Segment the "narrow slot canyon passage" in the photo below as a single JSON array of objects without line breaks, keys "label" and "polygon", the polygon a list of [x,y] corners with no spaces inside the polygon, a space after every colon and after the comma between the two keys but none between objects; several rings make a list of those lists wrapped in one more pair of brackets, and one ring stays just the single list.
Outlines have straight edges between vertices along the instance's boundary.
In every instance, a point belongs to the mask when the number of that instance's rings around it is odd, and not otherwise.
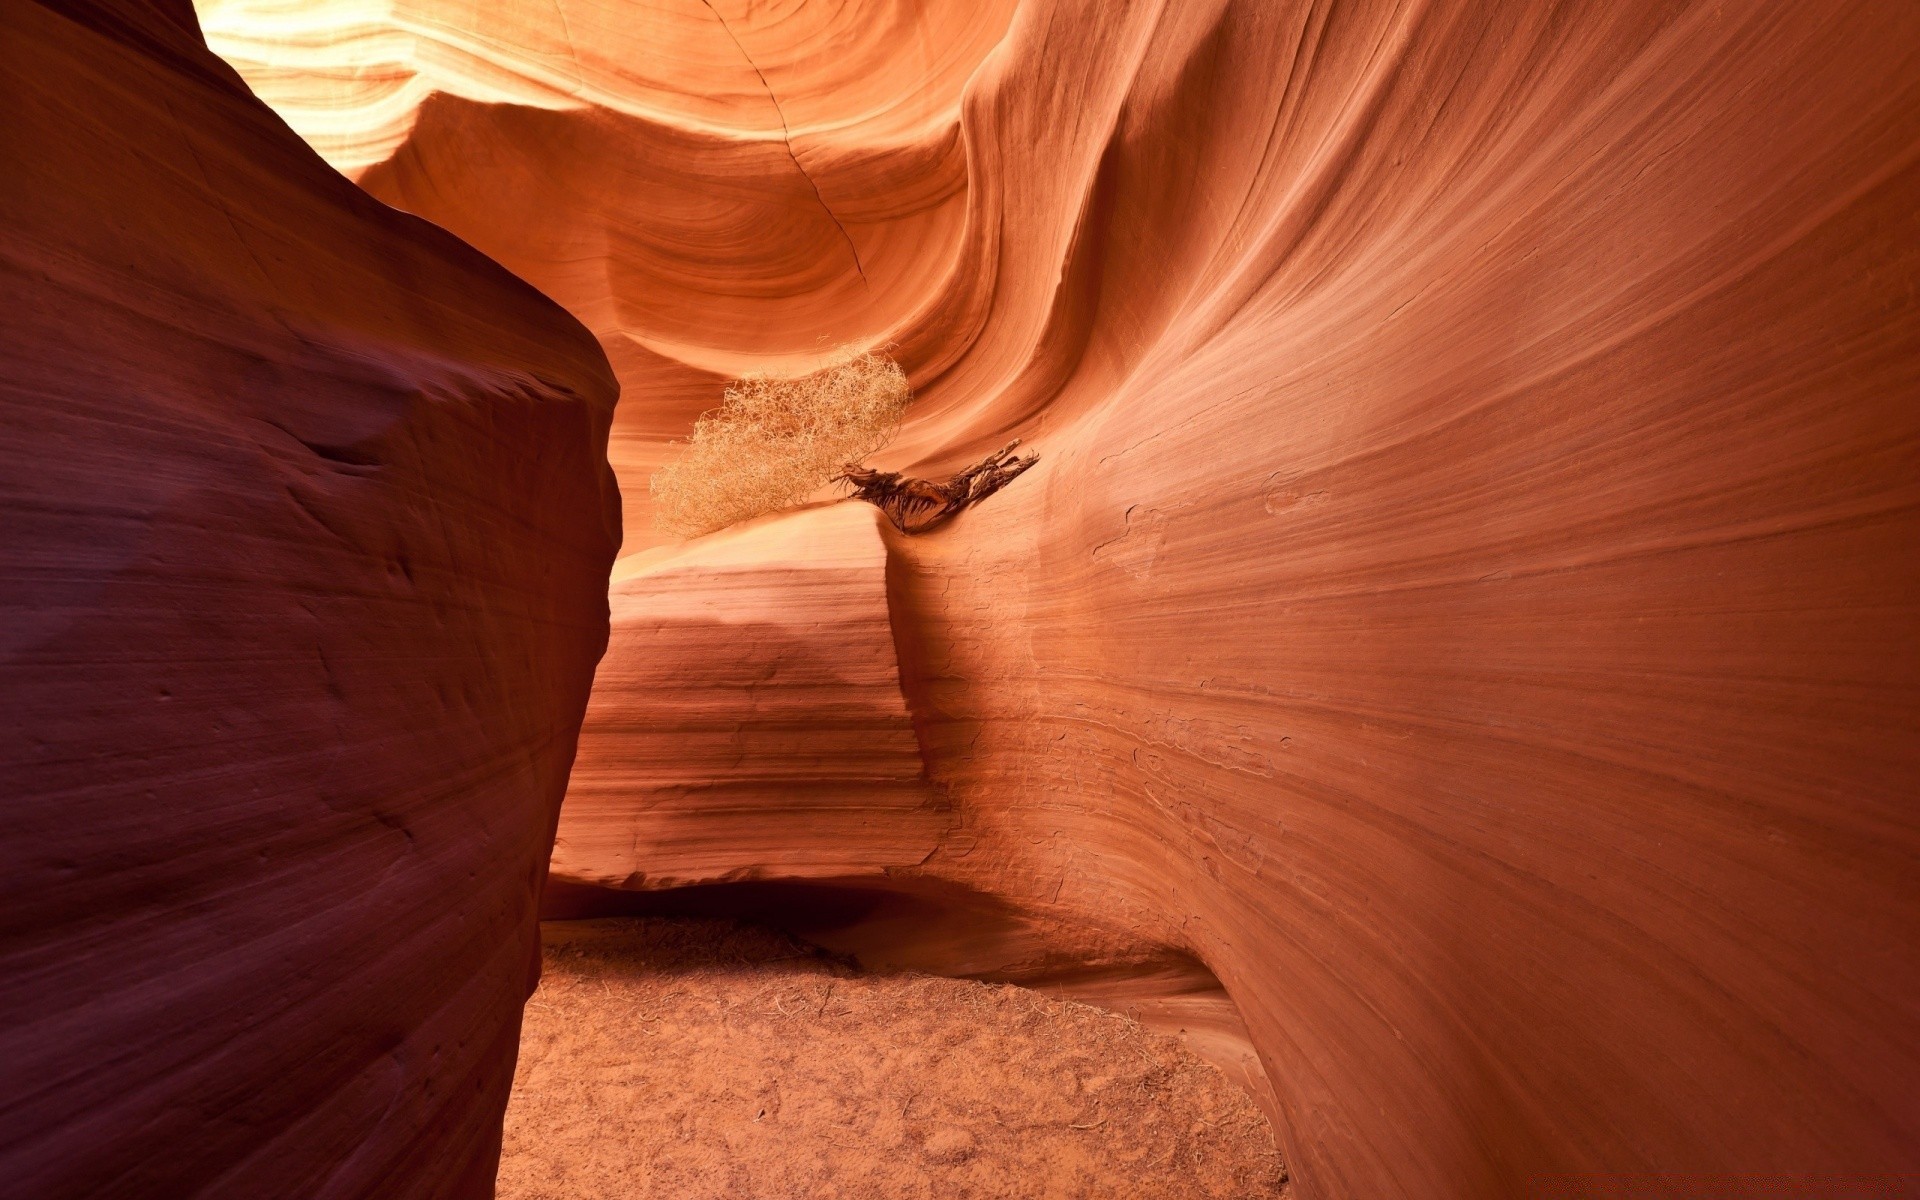
[{"label": "narrow slot canyon passage", "polygon": [[[1073,909],[1052,913],[924,869],[968,832],[931,775],[905,662],[921,661],[887,524],[866,504],[840,503],[769,516],[618,566],[611,595],[613,636],[597,674],[559,824],[545,900],[546,973],[529,1006],[501,1166],[504,1195],[922,1196],[1180,1197],[1280,1195],[1287,1179],[1268,1119],[1274,1095],[1236,1007],[1210,970],[1189,955]],[[772,940],[743,938],[715,918],[763,922],[786,932]],[[847,968],[793,950],[792,936],[831,950]],[[770,1087],[782,1098],[771,1118],[751,1118]],[[911,1120],[890,1110],[917,1093]]]},{"label": "narrow slot canyon passage", "polygon": [[1285,1172],[1265,1117],[1246,1093],[1172,1037],[1151,1032],[1126,1016],[1022,988],[904,972],[866,972],[769,929],[727,920],[653,917],[546,923],[543,981],[528,1003],[500,1161],[499,1200],[739,1200],[750,1197],[915,1200],[1148,1196],[1177,1200],[1263,1200],[1285,1194]]},{"label": "narrow slot canyon passage", "polygon": [[965,1200],[1887,1200],[1920,1188],[1920,2],[1875,0],[0,0],[0,1190],[8,1200]]}]

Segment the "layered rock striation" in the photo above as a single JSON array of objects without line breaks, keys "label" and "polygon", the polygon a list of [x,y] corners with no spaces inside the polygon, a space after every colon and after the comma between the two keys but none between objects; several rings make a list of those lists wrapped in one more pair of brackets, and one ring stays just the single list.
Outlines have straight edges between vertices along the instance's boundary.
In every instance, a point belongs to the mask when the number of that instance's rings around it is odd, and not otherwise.
[{"label": "layered rock striation", "polygon": [[[941,532],[889,540],[888,597],[905,697],[950,828],[929,860],[886,880],[989,897],[1062,959],[1177,953],[1208,966],[1233,998],[1273,1083],[1280,1136],[1304,1197],[1640,1193],[1690,1178],[1733,1192],[1870,1186],[1920,1175],[1917,827],[1920,555],[1920,14],[1902,5],[1733,6],[1704,3],[1029,3],[1018,6],[506,5],[480,13],[421,1],[374,22],[419,63],[492,82],[426,86],[404,132],[386,118],[327,135],[374,148],[341,158],[373,193],[445,225],[559,298],[601,337],[631,399],[614,447],[631,496],[727,373],[803,362],[820,340],[892,345],[921,395],[885,465],[933,475],[1021,434],[1042,464]],[[240,65],[290,95],[324,92],[316,47],[372,45],[321,28],[366,19],[361,5],[310,5],[299,38],[259,25]]]},{"label": "layered rock striation", "polygon": [[[316,147],[377,197],[443,225],[558,300],[596,333],[621,375],[624,396],[609,452],[623,479],[644,481],[730,377],[758,368],[788,369],[824,360],[841,343],[866,342],[944,290],[969,225],[968,159],[957,120],[962,90],[1009,26],[1013,0],[752,5],[732,0],[658,0],[629,4],[510,0],[478,6],[420,0],[286,5],[273,0],[204,0],[200,7],[211,44]],[[630,552],[656,541],[646,487],[623,488]]]},{"label": "layered rock striation", "polygon": [[613,640],[597,675],[554,848],[552,875],[557,883],[647,889],[759,879],[836,879],[916,866],[935,850],[950,818],[929,784],[901,686],[886,593],[887,554],[875,508],[838,504],[700,539],[685,550],[624,559],[611,589]]},{"label": "layered rock striation", "polygon": [[0,577],[0,1176],[9,1195],[41,1197],[490,1197],[523,1002],[537,967],[536,901],[592,672],[606,637],[605,579],[620,536],[617,491],[603,454],[617,388],[593,339],[553,303],[441,230],[375,202],[329,169],[204,48],[186,3],[72,3],[0,6],[0,67],[8,115],[0,126]]}]

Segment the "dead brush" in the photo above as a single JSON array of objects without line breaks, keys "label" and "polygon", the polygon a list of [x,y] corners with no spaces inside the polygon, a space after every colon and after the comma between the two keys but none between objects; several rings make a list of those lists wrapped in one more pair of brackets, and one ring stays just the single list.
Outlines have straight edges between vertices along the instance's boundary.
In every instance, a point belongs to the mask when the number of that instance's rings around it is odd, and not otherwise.
[{"label": "dead brush", "polygon": [[797,379],[751,374],[727,386],[721,406],[700,416],[683,454],[651,477],[656,527],[672,535],[689,538],[804,501],[847,463],[856,463],[879,450],[892,438],[911,393],[904,370],[883,353],[845,350],[825,367]]}]

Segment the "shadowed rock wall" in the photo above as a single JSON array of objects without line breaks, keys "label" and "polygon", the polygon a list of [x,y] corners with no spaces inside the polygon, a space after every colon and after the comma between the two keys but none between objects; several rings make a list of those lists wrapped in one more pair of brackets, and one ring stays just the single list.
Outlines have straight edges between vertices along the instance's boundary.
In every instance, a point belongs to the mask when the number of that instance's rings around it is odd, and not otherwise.
[{"label": "shadowed rock wall", "polygon": [[616,386],[594,341],[557,307],[444,232],[374,202],[329,169],[202,46],[185,3],[0,5],[0,580],[0,1192],[31,1198],[489,1197],[524,998],[537,967],[535,903],[592,671],[606,638],[605,580],[619,537],[616,487],[603,457]]}]

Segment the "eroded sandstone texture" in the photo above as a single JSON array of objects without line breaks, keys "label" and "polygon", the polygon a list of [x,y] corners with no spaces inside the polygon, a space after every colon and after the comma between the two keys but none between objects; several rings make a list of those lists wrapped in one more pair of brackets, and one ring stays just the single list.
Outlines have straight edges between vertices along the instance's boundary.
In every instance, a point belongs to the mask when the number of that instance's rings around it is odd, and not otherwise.
[{"label": "eroded sandstone texture", "polygon": [[876,508],[838,505],[730,529],[677,554],[628,558],[610,590],[614,640],[597,673],[551,861],[558,883],[648,889],[762,878],[838,878],[918,865],[934,851],[950,815],[935,802],[901,686],[886,594],[887,553]]},{"label": "eroded sandstone texture", "polygon": [[615,387],[595,343],[562,311],[445,233],[375,203],[327,168],[203,46],[185,3],[0,5],[0,362],[0,1077],[0,1192],[19,1197],[488,1197],[525,994],[536,965],[535,902],[590,677],[606,636],[605,579],[619,536],[616,492],[603,455]]},{"label": "eroded sandstone texture", "polygon": [[1920,10],[1909,4],[1236,0],[816,5],[549,3],[304,4],[294,25],[254,0],[207,1],[223,44],[378,195],[444,224],[560,299],[603,339],[632,401],[615,436],[633,518],[645,518],[639,479],[732,372],[816,355],[820,338],[891,343],[922,395],[885,468],[952,469],[1020,434],[1042,464],[940,533],[892,543],[889,594],[908,703],[954,826],[918,878],[994,896],[1077,955],[1071,929],[1197,957],[1231,992],[1272,1079],[1285,1151],[1305,1197],[1631,1192],[1662,1171],[1739,1189],[1870,1186],[1920,1173],[1920,927],[1916,612],[1920,559]]}]

